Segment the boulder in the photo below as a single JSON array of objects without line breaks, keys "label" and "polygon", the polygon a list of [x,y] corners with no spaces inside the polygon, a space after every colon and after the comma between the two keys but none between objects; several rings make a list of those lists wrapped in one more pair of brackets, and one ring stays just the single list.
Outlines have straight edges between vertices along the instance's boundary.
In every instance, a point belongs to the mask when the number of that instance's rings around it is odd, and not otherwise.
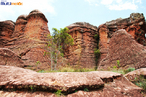
[{"label": "boulder", "polygon": [[[124,68],[126,69],[130,67],[137,68],[135,69],[146,67],[146,47],[136,42],[136,41],[130,34],[125,31],[127,30],[122,29],[117,31],[112,35],[112,37],[109,42],[108,53],[106,57],[105,59],[104,57],[104,59],[100,61],[98,69],[106,69],[106,70],[110,68],[112,68],[116,66],[118,68]],[[119,61],[119,64],[116,62]]]},{"label": "boulder", "polygon": [[69,29],[69,32],[68,32],[72,37],[74,40],[74,44],[75,45],[68,47],[64,50],[65,52],[64,56],[68,59],[70,64],[73,65],[78,65],[85,68],[92,67],[92,68],[96,66],[97,62],[96,63],[95,58],[94,49],[97,48],[97,42],[98,42],[94,36],[97,34],[98,34],[97,31],[97,27],[85,22],[76,22],[78,23],[74,23],[66,27]]},{"label": "boulder", "polygon": [[138,69],[134,71],[128,73],[124,75],[125,77],[129,79],[129,80],[133,82],[140,78],[140,76],[144,76],[145,79],[146,77],[146,68],[141,68],[139,69]]},{"label": "boulder", "polygon": [[69,72],[45,73],[39,73],[27,69],[23,69],[18,67],[8,66],[4,66],[0,65],[0,76],[1,74],[0,81],[0,96],[5,97],[9,97],[7,96],[14,97],[20,96],[27,97],[56,97],[58,96],[53,93],[58,91],[59,90],[67,97],[130,97],[128,96],[137,97],[143,97],[141,93],[142,89],[133,84],[122,75],[121,74],[112,72],[104,71],[82,72]]}]

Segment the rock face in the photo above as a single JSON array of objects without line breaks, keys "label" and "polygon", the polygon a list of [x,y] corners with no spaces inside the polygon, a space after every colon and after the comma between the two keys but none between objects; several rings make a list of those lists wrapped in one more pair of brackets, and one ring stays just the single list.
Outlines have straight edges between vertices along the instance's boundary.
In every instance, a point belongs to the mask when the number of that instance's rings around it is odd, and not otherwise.
[{"label": "rock face", "polygon": [[24,33],[28,36],[26,37],[33,38],[43,40],[45,40],[46,36],[47,38],[48,31],[49,33],[50,34],[49,30],[48,30],[48,26],[47,25],[48,21],[44,15],[44,14],[37,10],[33,10],[33,12],[32,10],[26,18],[27,18],[27,24],[25,28],[25,32]]},{"label": "rock face", "polygon": [[[8,96],[12,97],[19,96],[19,97],[23,95],[23,97],[33,96],[42,97],[58,97],[53,93],[59,89],[62,93],[66,94],[63,96],[70,97],[118,97],[130,97],[128,96],[137,97],[141,97],[143,96],[139,93],[143,90],[142,89],[133,84],[128,80],[120,74],[111,72],[104,71],[86,72],[82,72],[70,73],[72,72],[65,73],[61,72],[55,73],[37,73],[33,71],[16,67],[10,66],[4,66],[0,65],[0,76],[1,74],[0,81],[0,94],[2,97],[6,97]],[[84,91],[85,88],[89,90],[88,92]],[[74,94],[75,91],[79,91],[75,93]]]},{"label": "rock face", "polygon": [[70,47],[69,47],[65,50],[65,54],[64,54],[67,59],[68,59],[70,64],[73,65],[79,65],[83,67],[95,67],[96,65],[95,57],[94,53],[94,49],[97,48],[97,41],[94,37],[97,33],[97,27],[89,24],[90,23],[80,22],[76,22],[78,23],[74,23],[66,27],[69,28],[69,33],[72,37],[74,40],[74,45]]},{"label": "rock face", "polygon": [[9,40],[13,33],[15,27],[15,23],[12,21],[8,21],[10,20],[6,21],[0,21],[0,47],[2,47],[6,44],[4,43],[7,43],[8,39]]},{"label": "rock face", "polygon": [[[48,69],[50,66],[50,62],[49,57],[44,56],[44,52],[45,52],[44,48],[45,44],[46,46],[47,34],[50,34],[47,24],[48,22],[44,15],[44,14],[37,10],[33,10],[33,11],[28,14],[30,15],[22,15],[17,18],[16,23],[16,24],[11,21],[8,21],[0,22],[0,41],[0,45],[2,53],[3,54],[0,54],[0,63],[2,65],[11,65],[23,67],[32,69],[36,70],[39,69]],[[9,56],[4,55],[5,50],[6,52],[10,52],[10,54],[15,55],[15,57]],[[20,61],[16,62],[15,58],[18,60]],[[13,64],[8,64],[11,63]],[[19,64],[20,63],[22,64]]]},{"label": "rock face", "polygon": [[27,25],[27,18],[26,20],[27,15],[21,15],[17,18],[16,22],[15,29],[12,37],[15,38],[13,37],[17,37],[23,34],[24,34],[26,23]]},{"label": "rock face", "polygon": [[106,23],[99,26],[98,29],[99,34],[100,38],[99,48],[100,48],[101,55],[101,59],[104,59],[106,56],[108,52],[109,42],[109,41],[113,34],[114,33],[120,29],[124,29],[131,35],[132,35],[135,40],[139,43],[143,45],[146,45],[146,37],[145,39],[146,29],[145,19],[143,15],[144,14],[136,13],[132,13],[129,18],[122,19],[120,18],[115,20],[109,21],[111,22],[106,22]]},{"label": "rock face", "polygon": [[[107,69],[111,67],[112,69],[113,67],[114,66],[115,66],[119,68],[121,67],[122,68],[127,68],[132,67],[137,69],[139,68],[146,67],[146,47],[136,42],[134,38],[128,33],[127,34],[126,30],[122,29],[120,30],[119,30],[115,32],[110,40],[109,44],[108,53],[106,57],[106,58],[103,59],[100,63],[98,69]],[[120,63],[118,66],[117,61],[118,59]]]}]

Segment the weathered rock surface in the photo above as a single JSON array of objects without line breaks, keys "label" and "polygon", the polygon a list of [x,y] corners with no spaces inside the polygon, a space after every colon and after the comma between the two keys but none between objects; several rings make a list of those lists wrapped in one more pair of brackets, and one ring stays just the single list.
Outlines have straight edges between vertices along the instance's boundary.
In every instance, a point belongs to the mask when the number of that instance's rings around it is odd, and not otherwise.
[{"label": "weathered rock surface", "polygon": [[8,42],[13,33],[15,27],[15,23],[12,21],[8,20],[6,21],[0,21],[0,47],[2,47],[6,44],[4,43],[7,43],[7,40]]},{"label": "weathered rock surface", "polygon": [[74,40],[74,45],[69,47],[66,49],[65,50],[65,54],[64,54],[67,59],[68,59],[70,64],[73,65],[78,65],[86,68],[89,67],[95,67],[97,63],[96,63],[95,59],[94,50],[97,46],[97,41],[94,37],[95,34],[97,34],[97,27],[92,25],[88,23],[82,22],[76,22],[78,23],[74,23],[66,27],[69,28],[69,33],[72,37]]},{"label": "weathered rock surface", "polygon": [[[108,54],[100,63],[98,69],[107,69],[111,67],[111,69],[114,65],[115,66],[119,68],[121,67],[123,68],[127,68],[132,67],[137,69],[140,68],[146,67],[146,47],[136,42],[134,38],[128,33],[127,34],[126,30],[122,29],[120,30],[119,30],[115,32],[110,40],[109,45]],[[121,61],[120,62],[120,63],[118,67],[117,60]]]},{"label": "weathered rock surface", "polygon": [[[21,66],[27,68],[29,68],[35,70],[46,69],[50,68],[50,62],[49,57],[44,56],[44,52],[45,52],[44,48],[45,44],[46,46],[47,34],[50,34],[47,24],[48,22],[44,15],[44,14],[37,10],[33,10],[33,11],[28,14],[30,15],[22,15],[17,18],[16,23],[16,24],[11,21],[8,21],[0,22],[0,43],[0,47],[3,48],[7,48],[7,51],[14,53],[11,55],[15,55],[19,60],[19,61],[14,59],[16,58],[12,56],[7,57],[2,54],[0,54],[0,58],[1,62],[0,63],[3,65],[8,65]],[[21,61],[24,64],[17,64]],[[13,63],[14,64],[9,64],[9,63]],[[39,64],[36,63],[38,62]]]},{"label": "weathered rock surface", "polygon": [[15,23],[13,21],[7,20],[8,21],[4,21],[0,22],[0,34],[1,38],[10,38],[13,33],[15,27]]},{"label": "weathered rock surface", "polygon": [[146,29],[145,19],[143,15],[144,14],[136,13],[132,13],[129,18],[125,18],[125,19],[120,18],[115,20],[109,21],[111,22],[105,22],[107,23],[103,24],[98,27],[98,31],[100,38],[99,46],[101,54],[101,60],[105,58],[108,52],[109,42],[114,33],[120,29],[125,29],[128,33],[132,35],[135,40],[139,43],[143,45],[146,45],[146,37],[145,39]]},{"label": "weathered rock surface", "polygon": [[133,82],[138,79],[139,79],[140,76],[144,76],[145,79],[146,77],[146,68],[142,68],[138,69],[134,71],[128,73],[124,75],[125,77],[129,79],[129,80]]},{"label": "weathered rock surface", "polygon": [[[70,73],[72,72],[64,73],[65,72],[52,73],[37,73],[34,71],[29,70],[11,66],[4,66],[0,65],[0,87],[1,91],[0,92],[0,96],[5,97],[9,97],[7,96],[14,97],[20,96],[27,97],[53,97],[57,96],[53,94],[54,92],[58,90],[62,90],[62,93],[65,93],[67,97],[131,97],[129,96],[136,97],[143,97],[140,93],[142,89],[133,84],[128,80],[120,74],[112,72],[105,71],[83,72]],[[89,91],[87,92],[83,91],[86,87]],[[74,90],[79,90],[78,92],[74,93],[72,93],[76,91]],[[29,92],[29,91],[33,91],[34,92]]]}]

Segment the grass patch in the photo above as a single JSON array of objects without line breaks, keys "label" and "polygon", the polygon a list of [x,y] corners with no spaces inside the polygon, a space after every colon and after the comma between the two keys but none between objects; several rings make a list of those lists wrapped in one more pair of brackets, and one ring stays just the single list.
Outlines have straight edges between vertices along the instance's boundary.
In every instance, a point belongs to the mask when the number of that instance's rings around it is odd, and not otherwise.
[{"label": "grass patch", "polygon": [[36,71],[40,73],[44,73],[57,72],[84,72],[97,71],[95,69],[91,68],[83,68],[76,66],[74,67],[70,66],[67,66],[63,67],[57,70],[50,70],[52,69],[48,70],[42,70]]}]

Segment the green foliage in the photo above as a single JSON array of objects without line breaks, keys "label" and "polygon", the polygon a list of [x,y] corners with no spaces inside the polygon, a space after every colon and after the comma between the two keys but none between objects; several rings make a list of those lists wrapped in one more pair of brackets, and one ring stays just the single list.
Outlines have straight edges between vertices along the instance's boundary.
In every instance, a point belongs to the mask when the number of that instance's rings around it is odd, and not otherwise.
[{"label": "green foliage", "polygon": [[66,26],[65,28],[60,28],[60,30],[59,30],[55,28],[51,29],[53,30],[53,34],[52,35],[54,43],[56,43],[58,47],[59,48],[61,49],[59,49],[63,54],[63,49],[64,49],[68,46],[73,45],[74,44],[73,40],[74,41],[72,37],[70,37],[72,36],[68,34],[69,30]]},{"label": "green foliage", "polygon": [[63,92],[61,90],[57,90],[55,93],[58,97],[64,94],[60,93]]},{"label": "green foliage", "polygon": [[[95,60],[97,65],[98,60],[100,56],[100,50],[96,48],[94,50]],[[97,68],[98,67],[94,68],[97,69]]]},{"label": "green foliage", "polygon": [[113,69],[117,69],[117,66],[113,66]]},{"label": "green foliage", "polygon": [[145,80],[144,76],[141,75],[138,79],[138,77],[135,78],[134,84],[144,89],[144,92],[146,92],[146,78]]},{"label": "green foliage", "polygon": [[117,64],[119,68],[120,65],[120,60],[117,60]]},{"label": "green foliage", "polygon": [[88,88],[85,88],[84,91],[88,92],[89,91]]},{"label": "green foliage", "polygon": [[[62,29],[62,28],[59,30],[55,28],[52,29],[53,31],[52,37],[51,35],[46,36],[48,37],[47,43],[47,47],[46,45],[47,50],[44,52],[44,56],[50,56],[51,60],[50,58],[51,64],[51,70],[56,70],[57,65],[61,63],[56,63],[59,61],[57,60],[64,56],[64,54],[63,50],[68,46],[73,45],[73,38],[68,34],[69,30],[69,29],[65,27],[65,28]],[[62,62],[63,64],[63,61]]]},{"label": "green foliage", "polygon": [[135,68],[129,68],[125,70],[124,71],[125,75],[127,73],[135,70]]}]

